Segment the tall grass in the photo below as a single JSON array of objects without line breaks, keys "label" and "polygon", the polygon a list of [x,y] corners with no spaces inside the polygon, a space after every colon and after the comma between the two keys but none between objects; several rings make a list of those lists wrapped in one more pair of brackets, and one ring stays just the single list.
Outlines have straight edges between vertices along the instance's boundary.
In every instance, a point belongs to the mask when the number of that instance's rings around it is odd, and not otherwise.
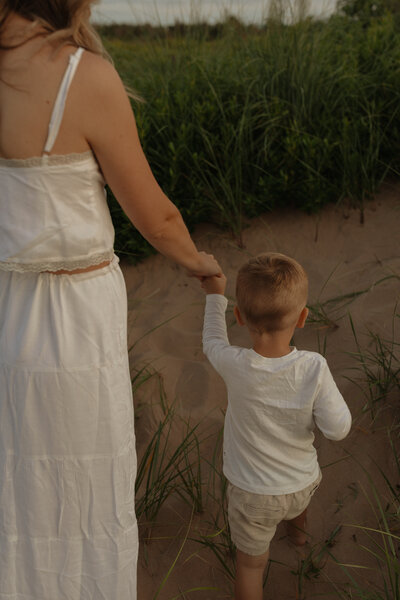
[{"label": "tall grass", "polygon": [[[370,506],[371,514],[375,524],[371,526],[352,524],[347,526],[356,529],[362,539],[358,542],[367,556],[373,559],[375,566],[374,573],[379,575],[379,581],[372,585],[370,581],[366,582],[363,578],[359,579],[356,574],[372,568],[361,564],[351,563],[342,563],[338,558],[331,555],[347,576],[351,591],[344,591],[341,587],[334,585],[339,598],[357,598],[361,600],[400,600],[400,518],[399,489],[394,488],[387,475],[379,468],[387,487],[390,499],[389,504],[387,493],[372,478],[360,462],[358,465],[365,473],[369,482],[369,491],[364,490]],[[400,476],[400,467],[398,457],[398,444],[393,439],[389,431],[389,439],[395,462]]]},{"label": "tall grass", "polygon": [[[394,18],[387,15],[366,25],[345,17],[335,16],[325,23],[305,20],[287,26],[275,19],[258,28],[244,26],[234,19],[220,26],[219,37],[210,38],[207,28],[186,29],[184,35],[136,38],[126,42],[105,37],[105,42],[124,80],[146,98],[146,103],[134,107],[144,148],[155,175],[166,193],[178,205],[190,227],[201,221],[212,221],[230,230],[239,243],[246,219],[279,206],[294,206],[307,211],[317,211],[327,203],[346,199],[359,208],[363,220],[365,202],[374,194],[387,173],[400,171],[400,39]],[[110,192],[109,200],[117,230],[117,250],[136,259],[151,251],[123,216]]]},{"label": "tall grass", "polygon": [[230,582],[234,581],[235,567],[235,548],[230,536],[230,530],[228,516],[227,487],[228,483],[222,471],[222,446],[223,430],[222,428],[216,437],[214,449],[211,460],[206,461],[209,468],[209,479],[207,489],[207,497],[209,509],[206,521],[206,531],[197,536],[192,539],[209,550],[210,555],[213,556],[218,566]]},{"label": "tall grass", "polygon": [[369,339],[367,347],[361,345],[351,317],[349,317],[354,339],[358,351],[347,354],[356,359],[355,366],[351,368],[357,377],[346,377],[358,387],[365,399],[363,411],[369,411],[374,419],[376,415],[377,409],[392,391],[400,392],[400,345],[396,336],[397,331],[396,326],[400,316],[395,306],[392,319],[392,329],[390,337],[386,339],[375,332],[368,330],[367,335]]},{"label": "tall grass", "polygon": [[[171,558],[165,573],[160,572],[154,599],[161,598],[167,584],[177,568],[184,563],[184,550],[187,543],[194,542],[203,549],[203,560],[222,574],[227,586],[232,586],[235,570],[235,548],[230,537],[227,509],[227,482],[222,471],[222,429],[211,434],[206,430],[200,434],[199,424],[186,423],[169,403],[161,385],[159,399],[161,414],[148,438],[140,456],[136,486],[137,495],[136,510],[139,521],[148,533],[159,518],[161,507],[170,500],[180,499],[191,508],[191,516],[188,522],[177,524],[178,549]],[[370,484],[369,498],[370,512],[363,523],[354,523],[350,527],[357,529],[357,537],[369,560],[372,556],[375,561],[374,579],[377,583],[373,587],[363,581],[362,575],[371,567],[368,559],[368,568],[361,560],[344,563],[334,546],[341,527],[348,528],[345,524],[338,524],[326,539],[317,540],[297,561],[296,565],[284,565],[296,579],[296,598],[307,598],[308,586],[318,580],[330,581],[330,568],[326,569],[328,559],[335,562],[347,580],[345,586],[332,582],[332,594],[326,597],[333,598],[369,600],[400,600],[400,555],[400,462],[399,458],[400,422],[398,417],[388,433],[387,447],[393,459],[390,472],[376,465],[383,479],[376,481],[356,460],[356,466],[365,471]],[[375,404],[384,402],[386,395],[381,393],[381,389],[400,389],[399,370],[395,327],[398,316],[396,308],[393,314],[392,336],[385,340],[370,331],[371,345],[361,344],[360,337],[354,329],[358,351],[352,355],[358,374],[363,377],[358,383],[370,399],[365,407],[375,411]],[[191,587],[173,598],[196,597],[200,593],[211,593],[211,598],[219,590],[194,580]],[[134,391],[138,390],[154,373],[148,368],[139,370],[133,380]],[[273,555],[263,581],[266,588],[270,577],[274,576],[274,562]],[[351,301],[354,297],[350,294],[334,300],[333,306]],[[201,514],[201,522],[193,529],[193,517],[195,513]],[[151,553],[151,535],[144,551]],[[209,450],[210,434],[214,437],[213,451]],[[146,404],[148,410],[154,411],[155,403]],[[349,486],[356,495],[358,490]],[[371,384],[373,393],[369,397]],[[374,378],[368,379],[370,372]]]},{"label": "tall grass", "polygon": [[330,549],[335,543],[335,539],[341,529],[341,526],[337,526],[332,530],[327,539],[322,542],[311,547],[304,557],[298,559],[297,569],[290,572],[296,576],[296,600],[305,600],[306,594],[307,582],[314,580],[319,578],[326,564],[330,554]]},{"label": "tall grass", "polygon": [[[336,329],[339,327],[338,323],[343,317],[348,316],[348,312],[344,310],[354,301],[361,296],[369,292],[379,285],[392,279],[400,280],[400,276],[395,274],[387,275],[372,283],[366,288],[337,296],[324,300],[320,300],[327,285],[338,266],[336,266],[325,281],[316,301],[307,305],[309,312],[307,322],[321,329],[327,328]],[[351,323],[356,343],[357,339],[353,324]],[[392,349],[393,351],[394,342],[392,342]]]},{"label": "tall grass", "polygon": [[[139,520],[144,516],[150,525],[154,522],[162,506],[173,493],[177,494],[191,505],[199,512],[202,510],[201,471],[198,438],[196,434],[198,424],[192,427],[186,422],[182,433],[182,420],[176,417],[174,407],[168,406],[166,411],[146,447],[138,466],[135,488],[136,492],[136,514]],[[179,438],[179,428],[181,433]]]}]

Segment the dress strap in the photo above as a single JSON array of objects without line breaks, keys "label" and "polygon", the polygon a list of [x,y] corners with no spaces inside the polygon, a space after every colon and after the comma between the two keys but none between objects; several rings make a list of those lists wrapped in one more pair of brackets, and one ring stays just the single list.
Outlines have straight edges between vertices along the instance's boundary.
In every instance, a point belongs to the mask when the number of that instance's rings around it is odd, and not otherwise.
[{"label": "dress strap", "polygon": [[70,55],[69,59],[69,63],[63,78],[54,106],[49,125],[48,134],[43,153],[44,156],[50,153],[57,137],[62,120],[69,88],[72,82],[73,78],[81,57],[84,50],[83,48],[79,48],[76,52]]}]

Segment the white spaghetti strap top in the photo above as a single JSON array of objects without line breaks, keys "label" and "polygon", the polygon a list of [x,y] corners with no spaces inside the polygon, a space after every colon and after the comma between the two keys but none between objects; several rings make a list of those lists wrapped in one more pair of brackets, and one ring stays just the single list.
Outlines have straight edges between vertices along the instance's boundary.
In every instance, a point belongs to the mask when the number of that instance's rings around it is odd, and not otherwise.
[{"label": "white spaghetti strap top", "polygon": [[90,151],[84,153],[61,155],[49,155],[56,140],[63,117],[68,91],[83,52],[81,48],[70,56],[69,63],[58,92],[49,125],[48,135],[42,156],[25,159],[0,159],[0,271],[36,272],[60,270],[72,270],[97,265],[113,258],[114,230],[106,199],[105,182],[94,154]]},{"label": "white spaghetti strap top", "polygon": [[79,47],[76,52],[70,55],[69,59],[69,63],[60,86],[53,109],[49,125],[48,135],[43,152],[43,156],[48,155],[51,151],[53,147],[59,131],[63,116],[68,92],[84,49]]}]

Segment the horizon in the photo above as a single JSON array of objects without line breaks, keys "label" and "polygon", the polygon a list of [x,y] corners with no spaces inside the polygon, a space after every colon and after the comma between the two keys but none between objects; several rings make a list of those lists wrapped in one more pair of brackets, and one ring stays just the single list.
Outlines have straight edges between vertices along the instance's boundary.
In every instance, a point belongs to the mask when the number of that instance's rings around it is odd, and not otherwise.
[{"label": "horizon", "polygon": [[[223,20],[228,14],[239,18],[246,23],[263,23],[268,14],[270,0],[221,0],[217,2],[213,0],[102,0],[92,8],[93,21],[100,24],[143,24],[148,23],[152,25],[171,25],[178,21],[190,23],[202,21],[213,23]],[[304,3],[308,5],[307,13],[318,18],[326,18],[335,12],[338,0],[288,0],[287,15],[288,21],[296,5]]]}]

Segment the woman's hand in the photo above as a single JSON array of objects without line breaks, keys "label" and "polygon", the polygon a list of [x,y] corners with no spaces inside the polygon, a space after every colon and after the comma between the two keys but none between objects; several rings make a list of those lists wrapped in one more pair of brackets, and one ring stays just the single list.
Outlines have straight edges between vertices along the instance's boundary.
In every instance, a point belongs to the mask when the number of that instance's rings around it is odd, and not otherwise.
[{"label": "woman's hand", "polygon": [[187,272],[189,276],[195,277],[201,280],[206,277],[212,276],[216,276],[221,275],[222,271],[220,266],[212,254],[208,254],[202,251],[199,254],[199,265],[194,269],[188,269]]},{"label": "woman's hand", "polygon": [[219,294],[224,295],[227,281],[226,276],[222,273],[217,276],[212,276],[206,277],[202,279],[201,287],[205,290],[206,294]]}]

